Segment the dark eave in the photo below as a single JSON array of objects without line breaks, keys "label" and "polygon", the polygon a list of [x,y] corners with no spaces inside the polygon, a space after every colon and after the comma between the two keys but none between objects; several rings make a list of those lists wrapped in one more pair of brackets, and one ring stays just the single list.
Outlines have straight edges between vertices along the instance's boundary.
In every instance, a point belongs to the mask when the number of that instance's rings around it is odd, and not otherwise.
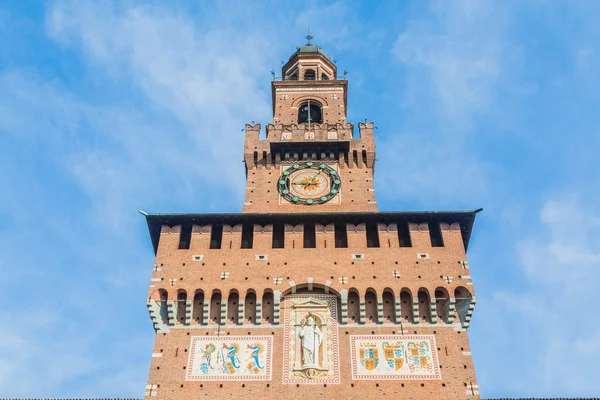
[{"label": "dark eave", "polygon": [[220,213],[198,214],[167,214],[159,213],[153,214],[139,211],[146,219],[155,254],[157,250],[162,225],[172,226],[179,225],[207,225],[217,223],[231,225],[246,223],[265,225],[279,222],[294,225],[305,222],[311,222],[325,224],[340,222],[359,224],[365,222],[394,223],[400,221],[419,223],[432,222],[459,223],[465,249],[467,250],[476,214],[483,209],[467,211],[434,211],[412,212],[328,212],[302,213]]}]

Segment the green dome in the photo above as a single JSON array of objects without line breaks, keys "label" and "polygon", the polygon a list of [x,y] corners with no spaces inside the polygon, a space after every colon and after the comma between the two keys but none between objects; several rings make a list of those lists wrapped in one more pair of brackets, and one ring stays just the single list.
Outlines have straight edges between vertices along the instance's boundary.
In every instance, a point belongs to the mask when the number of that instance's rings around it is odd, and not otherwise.
[{"label": "green dome", "polygon": [[308,45],[302,46],[294,53],[290,56],[290,60],[291,59],[297,55],[302,54],[320,54],[322,55],[330,61],[332,61],[331,60],[328,54],[323,51],[319,46],[314,45],[310,44],[312,45]]}]

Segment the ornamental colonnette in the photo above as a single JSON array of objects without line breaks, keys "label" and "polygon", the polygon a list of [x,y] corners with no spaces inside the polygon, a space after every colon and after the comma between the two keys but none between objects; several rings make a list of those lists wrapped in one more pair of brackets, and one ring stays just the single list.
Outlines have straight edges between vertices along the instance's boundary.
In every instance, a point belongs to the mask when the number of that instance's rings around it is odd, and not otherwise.
[{"label": "ornamental colonnette", "polygon": [[346,120],[348,80],[340,78],[328,54],[310,42],[299,48],[282,68],[282,77],[272,81],[273,121],[266,126],[266,140],[259,139],[260,125],[246,125],[245,136],[246,197],[241,214],[145,214],[156,256],[147,303],[156,334],[145,397],[160,399],[235,398],[311,399],[328,398],[479,399],[479,393],[467,333],[475,301],[466,253],[476,211],[408,212],[379,212],[374,191],[375,144],[373,123],[352,124]]}]

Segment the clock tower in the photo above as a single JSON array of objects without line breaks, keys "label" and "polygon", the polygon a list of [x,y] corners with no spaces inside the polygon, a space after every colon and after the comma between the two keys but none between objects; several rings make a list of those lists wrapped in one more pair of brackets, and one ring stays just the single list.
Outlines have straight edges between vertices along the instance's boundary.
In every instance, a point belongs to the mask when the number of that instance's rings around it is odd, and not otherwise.
[{"label": "clock tower", "polygon": [[246,125],[246,136],[244,155],[247,173],[247,189],[243,212],[280,212],[284,213],[309,212],[374,212],[378,210],[374,192],[373,179],[375,156],[375,147],[373,135],[373,123],[359,124],[356,133],[354,125],[346,120],[348,80],[338,79],[336,66],[322,49],[310,43],[299,48],[282,68],[282,79],[272,81],[273,121],[266,126],[266,140],[259,140],[260,125]]},{"label": "clock tower", "polygon": [[282,69],[282,76],[272,80],[273,119],[261,133],[261,125],[246,125],[244,151],[246,194],[241,214],[145,214],[156,257],[147,302],[156,335],[146,392],[147,398],[165,399],[228,398],[265,398],[280,399],[345,398],[469,399],[480,399],[467,333],[475,303],[466,252],[477,210],[461,211],[379,212],[375,198],[374,179],[375,149],[373,123],[352,124],[346,120],[348,80],[338,75],[336,66],[321,48],[311,43],[308,35],[308,43],[293,53]]}]

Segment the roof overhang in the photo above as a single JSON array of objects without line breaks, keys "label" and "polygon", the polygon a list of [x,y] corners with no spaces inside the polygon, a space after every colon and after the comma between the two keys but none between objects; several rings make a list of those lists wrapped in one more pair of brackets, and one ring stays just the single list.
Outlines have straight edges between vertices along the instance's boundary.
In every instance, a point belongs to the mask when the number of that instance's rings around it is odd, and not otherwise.
[{"label": "roof overhang", "polygon": [[403,221],[417,223],[432,222],[459,223],[465,250],[467,250],[476,214],[483,209],[468,211],[433,211],[411,212],[326,212],[304,213],[220,213],[198,214],[156,214],[140,212],[145,216],[155,254],[157,251],[162,225],[172,226],[181,225],[206,225],[218,223],[232,225],[247,223],[265,225],[279,222],[294,225],[305,222],[319,223],[324,225],[336,222],[344,222],[357,224],[367,222],[394,223]]}]

